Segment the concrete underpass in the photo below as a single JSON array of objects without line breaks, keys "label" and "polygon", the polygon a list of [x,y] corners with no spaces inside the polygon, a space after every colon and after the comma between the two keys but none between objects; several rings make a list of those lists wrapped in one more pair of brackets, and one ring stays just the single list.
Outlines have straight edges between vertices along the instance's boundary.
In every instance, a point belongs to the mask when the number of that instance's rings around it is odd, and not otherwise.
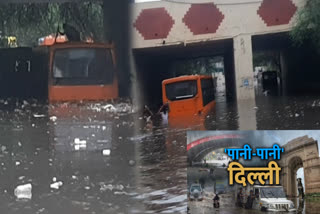
[{"label": "concrete underpass", "polygon": [[319,53],[317,53],[311,48],[311,44],[306,43],[302,45],[294,44],[289,33],[277,33],[275,34],[257,35],[252,37],[253,53],[266,53],[271,52],[275,55],[277,59],[269,59],[272,60],[277,60],[278,66],[277,71],[279,72],[280,84],[279,86],[283,95],[303,95],[315,93],[319,93],[320,89],[319,82],[320,84],[320,76],[318,70],[320,66],[319,60]]},{"label": "concrete underpass", "polygon": [[141,93],[142,93],[146,103],[154,108],[160,108],[162,101],[162,81],[166,79],[187,74],[182,70],[175,70],[174,64],[178,62],[182,62],[185,60],[195,60],[202,57],[222,57],[224,60],[225,74],[227,89],[227,94],[231,97],[235,95],[234,89],[235,87],[233,63],[232,57],[233,55],[233,44],[231,39],[215,41],[209,43],[198,43],[194,44],[160,47],[156,48],[134,49],[133,53],[136,65],[137,79],[141,89]]}]

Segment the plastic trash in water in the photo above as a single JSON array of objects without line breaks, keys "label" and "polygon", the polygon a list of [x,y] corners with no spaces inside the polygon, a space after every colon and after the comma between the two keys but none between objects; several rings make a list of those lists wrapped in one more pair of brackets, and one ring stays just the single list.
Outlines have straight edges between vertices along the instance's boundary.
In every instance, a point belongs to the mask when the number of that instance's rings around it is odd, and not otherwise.
[{"label": "plastic trash in water", "polygon": [[32,197],[32,184],[28,183],[29,184],[20,185],[15,188],[14,193],[14,194],[17,198],[18,199],[31,199]]},{"label": "plastic trash in water", "polygon": [[111,152],[111,150],[109,149],[104,149],[103,148],[102,153],[104,156],[109,156]]},{"label": "plastic trash in water", "polygon": [[86,142],[87,144],[86,140],[80,140],[79,138],[75,138],[74,141],[75,146],[74,144],[74,146],[75,150],[86,149]]},{"label": "plastic trash in water", "polygon": [[63,184],[63,182],[61,181],[57,182],[55,182],[51,184],[50,183],[50,188],[55,189],[59,189]]},{"label": "plastic trash in water", "polygon": [[36,118],[42,118],[46,116],[43,114],[34,114],[33,116]]},{"label": "plastic trash in water", "polygon": [[57,117],[55,116],[51,116],[50,119],[51,121],[55,122],[57,119]]},{"label": "plastic trash in water", "polygon": [[108,104],[102,107],[102,108],[108,112],[116,112],[117,109],[112,105],[110,104]]}]

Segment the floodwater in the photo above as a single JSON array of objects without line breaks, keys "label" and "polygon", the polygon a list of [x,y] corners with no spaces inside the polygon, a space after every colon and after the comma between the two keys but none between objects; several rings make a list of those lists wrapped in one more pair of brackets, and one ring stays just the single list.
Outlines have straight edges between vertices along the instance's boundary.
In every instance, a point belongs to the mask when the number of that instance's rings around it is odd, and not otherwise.
[{"label": "floodwater", "polygon": [[242,102],[228,101],[226,97],[222,95],[217,96],[216,110],[211,118],[207,122],[207,129],[212,130],[315,130],[320,129],[320,96],[266,96],[262,95],[256,96],[255,100],[247,100]]},{"label": "floodwater", "polygon": [[[136,112],[128,102],[114,103],[113,105],[92,103],[47,105],[30,100],[21,102],[0,100],[0,115],[0,213],[19,213],[23,214],[48,213],[89,213],[93,214],[106,213],[185,213],[187,205],[186,189],[186,145],[185,132],[180,130],[168,130],[164,127],[145,129],[144,121],[140,114]],[[14,190],[20,185],[31,184],[32,189]]]},{"label": "floodwater", "polygon": [[[86,103],[74,104],[70,103],[49,105],[30,100],[26,101],[0,100],[0,213],[32,214],[37,213],[88,213],[92,214],[105,213],[186,213],[187,205],[187,196],[186,129],[175,129],[160,125],[152,127],[146,125],[141,113],[135,111],[128,101],[123,101],[109,105],[105,103]],[[206,121],[206,127],[211,130],[262,129],[320,129],[320,122],[317,116],[320,109],[320,97],[288,97],[258,96],[256,100],[243,103],[227,102],[225,96],[218,96],[216,110]],[[32,199],[17,199],[22,194],[15,190],[18,185],[31,184],[32,188],[31,192],[24,192],[25,196]]]}]

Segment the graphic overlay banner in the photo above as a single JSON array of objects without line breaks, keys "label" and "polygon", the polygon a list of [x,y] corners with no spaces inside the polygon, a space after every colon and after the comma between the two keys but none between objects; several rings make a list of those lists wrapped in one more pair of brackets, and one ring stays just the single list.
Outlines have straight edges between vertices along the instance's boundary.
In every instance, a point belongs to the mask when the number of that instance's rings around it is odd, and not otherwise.
[{"label": "graphic overlay banner", "polygon": [[[229,185],[233,185],[235,181],[235,183],[245,186],[249,183],[250,185],[254,184],[256,180],[259,181],[259,184],[264,185],[268,182],[268,185],[279,185],[280,183],[279,178],[281,169],[275,161],[270,161],[266,167],[262,166],[263,167],[243,167],[242,163],[236,162],[231,162],[227,169],[229,173]],[[250,145],[246,144],[241,148],[227,148],[223,151],[233,160],[238,161],[241,157],[245,160],[251,160],[253,155],[254,156],[258,157],[262,160],[266,160],[272,158],[275,160],[280,160],[280,154],[285,151],[278,144],[274,144],[271,148],[256,148],[256,152],[254,153]]]}]

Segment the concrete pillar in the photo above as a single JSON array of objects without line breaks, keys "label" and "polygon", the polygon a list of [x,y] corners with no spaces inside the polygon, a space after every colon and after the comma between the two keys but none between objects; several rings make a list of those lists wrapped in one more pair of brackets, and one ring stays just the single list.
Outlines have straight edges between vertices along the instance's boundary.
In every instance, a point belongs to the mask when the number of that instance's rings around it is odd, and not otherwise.
[{"label": "concrete pillar", "polygon": [[[281,176],[280,183],[283,187],[286,194],[288,197],[288,189],[289,191],[288,182],[289,182],[288,177],[289,177],[288,174],[288,166],[284,167],[282,167],[281,172]],[[284,163],[282,162],[281,161],[280,166],[283,166]]]},{"label": "concrete pillar", "polygon": [[239,35],[234,38],[234,63],[235,69],[236,85],[236,89],[237,99],[240,100],[255,99],[254,82],[253,61],[252,44],[251,39],[251,35]]},{"label": "concrete pillar", "polygon": [[282,90],[281,92],[283,96],[287,95],[288,87],[287,89],[288,81],[288,72],[287,57],[288,59],[286,51],[281,51],[280,54],[280,64],[281,68]]},{"label": "concrete pillar", "polygon": [[129,44],[129,27],[128,23],[129,19],[129,7],[128,0],[103,0],[104,22],[105,41],[109,42],[113,42],[115,45],[116,56],[119,85],[119,92],[120,96],[128,96],[130,88],[130,82],[129,49],[130,51]]},{"label": "concrete pillar", "polygon": [[225,84],[225,90],[227,98],[235,98],[236,92],[235,79],[234,64],[234,60],[233,51],[231,48],[231,50],[227,52],[224,56],[224,66]]}]

